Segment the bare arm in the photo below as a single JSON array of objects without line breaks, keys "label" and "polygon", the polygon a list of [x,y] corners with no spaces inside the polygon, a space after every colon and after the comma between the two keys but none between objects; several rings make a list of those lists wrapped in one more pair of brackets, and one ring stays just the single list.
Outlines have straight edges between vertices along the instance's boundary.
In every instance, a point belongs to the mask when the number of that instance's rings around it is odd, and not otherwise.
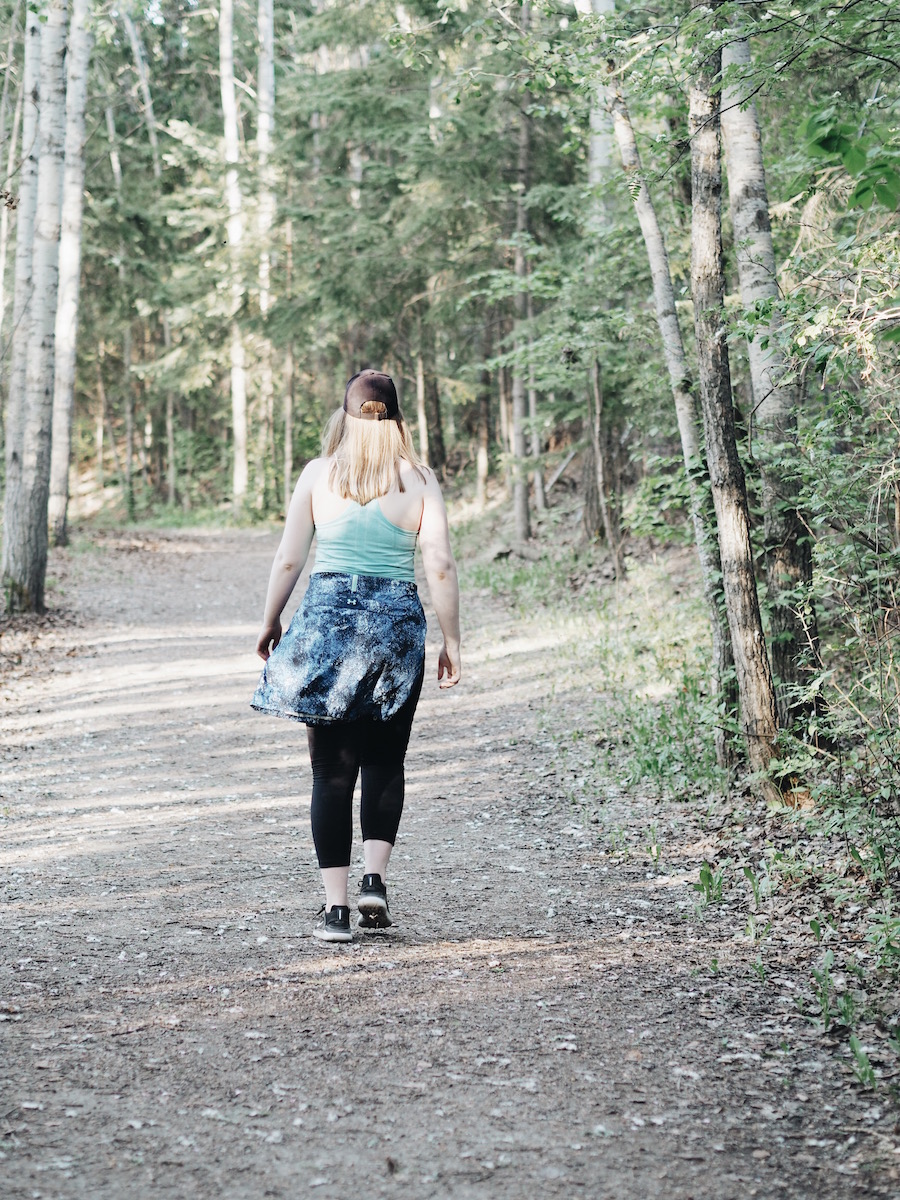
[{"label": "bare arm", "polygon": [[461,667],[460,656],[459,596],[457,571],[450,544],[447,516],[439,484],[434,476],[429,473],[425,491],[419,540],[422,552],[423,562],[432,602],[438,619],[443,637],[443,645],[439,656],[438,671],[439,686],[443,688],[453,687],[459,680]]},{"label": "bare arm", "polygon": [[306,563],[314,533],[312,509],[312,488],[321,468],[321,460],[313,460],[303,471],[292,496],[281,541],[272,566],[268,587],[262,628],[257,644],[257,654],[266,661],[282,637],[281,614]]}]

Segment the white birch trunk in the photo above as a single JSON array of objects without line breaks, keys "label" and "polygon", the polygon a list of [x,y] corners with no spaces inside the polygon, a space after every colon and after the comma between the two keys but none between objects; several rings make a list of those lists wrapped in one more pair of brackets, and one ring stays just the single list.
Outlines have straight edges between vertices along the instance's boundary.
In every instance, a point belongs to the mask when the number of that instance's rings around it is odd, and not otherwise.
[{"label": "white birch trunk", "polygon": [[417,409],[417,426],[420,457],[426,464],[430,464],[428,423],[426,405],[425,367],[423,353],[419,350],[416,356],[416,387]]},{"label": "white birch trunk", "polygon": [[[126,513],[129,520],[134,518],[133,461],[133,428],[134,404],[131,375],[132,343],[130,316],[123,333],[124,405],[125,441],[124,466],[120,475],[123,485]],[[111,106],[106,105],[105,118],[109,142],[109,159],[117,194],[121,200],[123,178],[120,157],[118,151],[114,116]],[[123,296],[126,290],[125,245],[120,241],[117,273]],[[110,440],[118,470],[119,466],[118,453],[110,425]]]},{"label": "white birch trunk", "polygon": [[88,68],[93,37],[86,27],[90,0],[73,0],[67,55],[65,155],[59,252],[59,276],[55,334],[56,363],[53,402],[52,445],[48,511],[51,539],[55,545],[64,545],[67,539],[66,529],[76,362],[76,345],[78,321],[84,179],[85,112]]},{"label": "white birch trunk", "polygon": [[41,41],[41,25],[36,13],[27,12],[26,19],[23,76],[22,163],[19,175],[11,346],[11,364],[5,416],[5,459],[4,540],[2,573],[5,580],[12,568],[8,555],[10,549],[9,530],[18,526],[21,519],[19,508],[23,498],[21,490],[26,358],[33,310],[31,305],[34,229],[39,151],[39,84]]},{"label": "white birch trunk", "polygon": [[[750,766],[756,772],[764,772],[775,757],[776,717],[775,699],[756,590],[745,482],[736,444],[724,310],[724,270],[721,237],[721,185],[719,103],[712,86],[720,68],[720,54],[711,51],[702,61],[690,90],[690,122],[692,179],[691,281],[707,458],[716,517],[725,601],[739,691],[742,725]],[[778,789],[762,778],[759,786],[765,795],[778,795]]]},{"label": "white birch trunk", "polygon": [[12,522],[4,531],[4,579],[10,610],[43,612],[48,543],[47,521],[53,400],[55,322],[58,280],[59,223],[64,155],[65,113],[65,51],[67,0],[48,0],[41,38],[39,139],[40,155],[38,166],[32,271],[31,319],[26,360],[22,450],[21,503],[13,505]]},{"label": "white birch trunk", "polygon": [[[784,726],[790,724],[792,708],[789,686],[800,681],[800,659],[806,645],[806,631],[795,613],[797,585],[809,587],[813,578],[808,534],[796,506],[798,486],[794,471],[797,415],[801,391],[794,382],[784,382],[789,368],[778,346],[777,332],[779,323],[777,314],[747,343],[756,434],[754,444],[761,471],[765,529],[767,586],[770,608],[772,663],[778,689],[779,720]],[[742,88],[733,84],[723,92],[721,121],[741,299],[745,309],[779,298],[759,122],[754,101],[742,105]],[[722,65],[748,69],[751,61],[749,41],[742,38],[723,45]]]},{"label": "white birch trunk", "polygon": [[[511,398],[513,407],[511,416],[513,451],[513,502],[516,536],[519,541],[527,541],[531,536],[528,488],[525,460],[527,451],[525,430],[526,410],[526,391],[524,373],[518,357],[525,345],[521,327],[527,312],[526,288],[527,272],[523,242],[527,229],[527,215],[524,200],[528,185],[530,142],[529,118],[523,109],[519,114],[516,209],[516,241],[514,267],[518,283],[515,299],[515,327],[514,344],[517,360],[512,369]],[[519,27],[526,33],[530,23],[530,0],[523,0]]]},{"label": "white birch trunk", "polygon": [[270,159],[274,129],[275,88],[274,67],[274,0],[259,0],[258,9],[257,134],[257,153],[259,184],[257,231],[259,246],[259,307],[264,329],[260,341],[259,384],[260,427],[259,432],[260,470],[257,488],[257,504],[261,509],[265,503],[266,464],[269,457],[269,442],[273,434],[273,358],[271,341],[266,330],[266,320],[270,305],[270,244],[275,217],[276,206],[272,165]]},{"label": "white birch trunk", "polygon": [[[5,285],[10,226],[10,208],[6,202],[11,194],[22,111],[24,100],[24,79],[18,85],[7,158],[7,163],[2,182],[2,194],[0,198],[0,346],[2,346],[2,331],[5,321],[6,299]],[[18,29],[18,18],[22,0],[17,0],[11,17],[6,59],[8,65],[4,76],[2,95],[0,102],[0,154],[3,149],[6,139],[6,118],[8,107],[10,86],[15,73],[12,66]],[[5,372],[6,356],[0,352],[0,380]]]},{"label": "white birch trunk", "polygon": [[240,155],[236,96],[233,61],[233,0],[221,0],[219,18],[219,49],[220,87],[224,126],[225,196],[228,213],[226,228],[231,267],[232,316],[230,334],[230,373],[233,438],[233,472],[232,493],[234,506],[238,509],[245,504],[248,482],[247,433],[247,411],[244,345],[238,317],[244,294],[240,259],[243,233],[243,211],[238,169]]},{"label": "white birch trunk", "polygon": [[[733,666],[733,656],[722,594],[720,558],[715,529],[715,515],[700,483],[705,471],[705,452],[700,443],[700,421],[694,383],[687,362],[681,331],[677,317],[674,292],[665,241],[647,183],[643,178],[639,152],[624,95],[618,91],[610,94],[615,136],[625,173],[630,181],[634,206],[647,253],[653,286],[655,308],[674,405],[689,493],[689,506],[712,636],[714,673],[713,690],[724,703],[726,715],[736,710],[737,698],[730,680]],[[724,727],[716,731],[716,755],[720,765],[729,765],[733,754]]]},{"label": "white birch trunk", "polygon": [[[10,232],[10,206],[5,201],[7,196],[11,195],[12,178],[16,167],[16,157],[18,149],[20,127],[24,102],[24,86],[19,86],[9,146],[3,188],[4,196],[0,197],[0,346],[2,346],[2,331],[5,324],[6,298],[5,284]],[[0,383],[5,375],[7,356],[0,349]]]}]

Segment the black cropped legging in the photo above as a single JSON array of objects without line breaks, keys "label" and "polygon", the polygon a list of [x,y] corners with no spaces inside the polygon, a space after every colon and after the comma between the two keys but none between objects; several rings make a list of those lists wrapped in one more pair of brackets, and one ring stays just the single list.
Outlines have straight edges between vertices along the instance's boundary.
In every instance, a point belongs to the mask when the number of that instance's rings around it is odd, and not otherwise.
[{"label": "black cropped legging", "polygon": [[313,777],[311,816],[313,839],[320,868],[349,866],[351,859],[352,833],[352,799],[357,777],[361,774],[361,823],[363,840],[395,842],[403,808],[405,784],[404,761],[422,681],[420,677],[409,699],[393,718],[383,721],[365,719],[307,728],[309,750]]}]

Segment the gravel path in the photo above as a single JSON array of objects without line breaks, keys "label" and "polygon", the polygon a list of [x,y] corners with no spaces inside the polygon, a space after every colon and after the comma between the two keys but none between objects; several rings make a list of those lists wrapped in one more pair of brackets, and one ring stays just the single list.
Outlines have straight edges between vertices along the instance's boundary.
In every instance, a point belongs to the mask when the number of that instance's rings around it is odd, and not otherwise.
[{"label": "gravel path", "polygon": [[[407,805],[389,884],[396,927],[336,948],[310,938],[319,897],[308,819],[309,772],[303,727],[255,715],[247,706],[259,665],[252,652],[267,571],[278,538],[266,530],[98,536],[87,550],[57,555],[53,568],[74,621],[7,628],[2,800],[4,912],[0,969],[0,1195],[18,1198],[232,1198],[344,1196],[680,1198],[891,1196],[900,1188],[895,1117],[854,1083],[812,1030],[777,998],[795,984],[754,981],[751,952],[721,916],[696,919],[687,883],[702,856],[685,826],[683,858],[660,873],[606,853],[588,812],[571,804],[560,785],[553,741],[540,732],[550,697],[577,712],[579,680],[540,621],[518,623],[486,595],[465,598],[464,683],[448,694],[434,686],[435,639],[408,762]],[[631,799],[612,790],[603,800],[629,822]]]}]

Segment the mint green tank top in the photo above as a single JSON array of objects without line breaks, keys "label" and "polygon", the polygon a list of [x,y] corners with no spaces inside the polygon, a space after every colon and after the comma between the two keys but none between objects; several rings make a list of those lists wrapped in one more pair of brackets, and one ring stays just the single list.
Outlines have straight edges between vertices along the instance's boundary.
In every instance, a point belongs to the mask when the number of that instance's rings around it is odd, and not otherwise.
[{"label": "mint green tank top", "polygon": [[387,519],[382,512],[377,498],[362,506],[351,500],[347,510],[331,520],[316,526],[317,546],[314,573],[333,572],[381,577],[410,582],[415,582],[414,558],[418,532],[401,528]]}]

